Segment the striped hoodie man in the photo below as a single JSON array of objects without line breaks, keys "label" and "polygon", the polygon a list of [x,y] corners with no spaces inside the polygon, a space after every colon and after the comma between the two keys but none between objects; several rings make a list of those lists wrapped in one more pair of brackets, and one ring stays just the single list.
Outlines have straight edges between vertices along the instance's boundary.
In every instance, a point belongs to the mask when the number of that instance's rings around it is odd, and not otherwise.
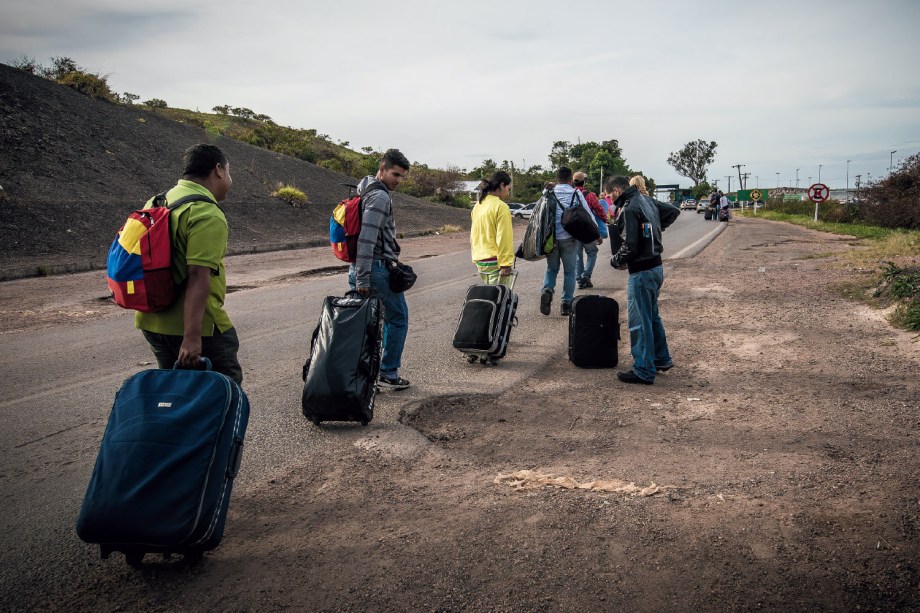
[{"label": "striped hoodie man", "polygon": [[406,157],[397,149],[390,149],[383,155],[376,176],[367,176],[359,183],[357,191],[362,197],[362,219],[356,261],[350,268],[349,281],[350,287],[365,296],[376,295],[384,307],[385,333],[379,383],[379,387],[397,390],[405,389],[410,385],[409,381],[399,376],[399,369],[408,329],[408,307],[404,294],[391,291],[389,284],[389,267],[399,261],[400,249],[397,241],[391,194],[407,174],[410,165]]}]

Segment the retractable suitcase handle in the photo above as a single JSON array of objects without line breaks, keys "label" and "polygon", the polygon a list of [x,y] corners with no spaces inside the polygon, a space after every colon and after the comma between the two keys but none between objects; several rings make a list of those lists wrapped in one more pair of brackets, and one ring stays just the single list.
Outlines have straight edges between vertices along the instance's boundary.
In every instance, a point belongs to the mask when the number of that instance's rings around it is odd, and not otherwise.
[{"label": "retractable suitcase handle", "polygon": [[[518,271],[516,269],[512,269],[511,275],[507,275],[511,277],[511,280],[509,284],[502,284],[504,285],[509,288],[512,292],[518,275]],[[504,277],[499,276],[499,284],[501,284],[501,280]]]}]

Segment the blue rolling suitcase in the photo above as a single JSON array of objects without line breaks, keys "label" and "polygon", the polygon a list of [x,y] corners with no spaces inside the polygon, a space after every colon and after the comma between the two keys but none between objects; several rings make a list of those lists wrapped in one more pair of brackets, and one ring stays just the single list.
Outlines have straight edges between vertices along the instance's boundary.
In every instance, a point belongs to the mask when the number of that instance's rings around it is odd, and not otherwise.
[{"label": "blue rolling suitcase", "polygon": [[193,560],[217,546],[222,539],[233,481],[239,469],[249,414],[249,401],[239,386],[227,376],[210,370],[206,360],[207,370],[156,369],[143,371],[127,379],[117,393],[97,459],[77,521],[77,534],[83,541],[99,544],[103,559],[116,550],[124,553],[129,564],[136,567],[146,553],[181,554]]}]

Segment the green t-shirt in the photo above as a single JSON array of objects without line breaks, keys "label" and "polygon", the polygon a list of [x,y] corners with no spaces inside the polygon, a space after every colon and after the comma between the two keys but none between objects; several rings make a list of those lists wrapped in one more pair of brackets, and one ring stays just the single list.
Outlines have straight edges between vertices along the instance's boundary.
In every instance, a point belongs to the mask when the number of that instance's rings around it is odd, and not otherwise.
[{"label": "green t-shirt", "polygon": [[[187,277],[188,264],[211,268],[210,291],[202,322],[202,337],[213,336],[215,326],[222,333],[233,327],[223,307],[226,291],[226,274],[223,260],[228,244],[228,224],[223,211],[217,206],[207,202],[199,201],[181,205],[170,213],[170,230],[172,241],[172,254],[173,276],[177,283],[184,284]],[[135,327],[150,332],[171,335],[184,336],[183,312],[184,304],[184,291],[182,291],[174,304],[167,309],[156,313],[135,312]],[[214,196],[204,187],[192,181],[179,180],[178,184],[167,193],[167,202],[173,202],[188,195],[199,194],[213,200]],[[151,207],[152,198],[144,207]]]}]

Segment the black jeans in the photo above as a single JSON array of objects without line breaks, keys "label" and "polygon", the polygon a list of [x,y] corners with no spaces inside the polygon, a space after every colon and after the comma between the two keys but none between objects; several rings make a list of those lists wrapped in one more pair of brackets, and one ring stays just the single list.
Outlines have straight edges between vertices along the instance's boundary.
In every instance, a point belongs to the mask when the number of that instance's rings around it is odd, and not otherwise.
[{"label": "black jeans", "polygon": [[[213,370],[226,375],[241,385],[243,378],[242,370],[237,357],[239,342],[237,334],[234,327],[221,334],[216,326],[212,337],[202,337],[202,356],[207,358],[211,361]],[[159,368],[164,369],[172,369],[176,363],[183,338],[182,336],[161,334],[142,330],[142,331],[156,358]]]}]

